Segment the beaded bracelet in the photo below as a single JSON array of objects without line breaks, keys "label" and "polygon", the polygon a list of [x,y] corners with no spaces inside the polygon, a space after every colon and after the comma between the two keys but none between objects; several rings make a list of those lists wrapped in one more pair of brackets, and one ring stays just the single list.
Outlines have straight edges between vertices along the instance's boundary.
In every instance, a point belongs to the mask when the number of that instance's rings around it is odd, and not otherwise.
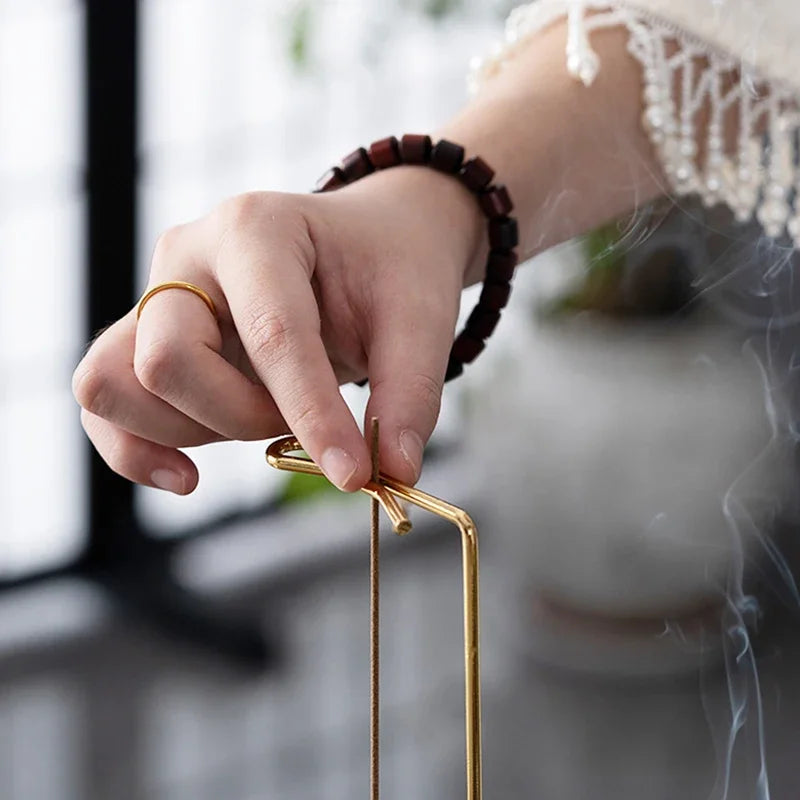
[{"label": "beaded bracelet", "polygon": [[471,363],[484,349],[486,339],[492,334],[509,299],[512,279],[517,260],[518,229],[516,219],[508,215],[514,207],[505,185],[491,183],[495,173],[485,161],[477,156],[464,161],[465,150],[462,146],[443,139],[434,144],[428,135],[406,134],[400,140],[393,136],[373,142],[368,149],[359,148],[345,157],[339,165],[327,171],[317,182],[315,193],[336,190],[375,171],[401,165],[424,165],[457,177],[464,186],[475,195],[488,223],[490,250],[486,266],[486,274],[480,299],[468,318],[465,328],[456,338],[452,346],[445,377],[447,381],[461,374],[465,364]]}]

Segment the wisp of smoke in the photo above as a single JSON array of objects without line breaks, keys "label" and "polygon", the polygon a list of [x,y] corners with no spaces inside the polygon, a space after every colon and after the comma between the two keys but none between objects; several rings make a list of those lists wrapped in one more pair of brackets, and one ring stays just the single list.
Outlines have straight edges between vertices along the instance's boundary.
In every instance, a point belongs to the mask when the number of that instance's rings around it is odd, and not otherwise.
[{"label": "wisp of smoke", "polygon": [[[727,733],[716,742],[721,764],[714,798],[729,800],[734,764],[743,761],[752,768],[748,795],[761,800],[770,800],[762,697],[758,665],[752,639],[762,614],[759,599],[746,588],[755,576],[770,582],[764,588],[784,605],[800,610],[800,593],[793,573],[773,537],[778,519],[797,519],[796,457],[800,428],[800,300],[795,275],[798,264],[792,249],[762,238],[756,226],[741,227],[726,235],[716,226],[701,231],[707,258],[697,279],[702,295],[735,322],[750,330],[744,353],[757,360],[762,374],[766,410],[772,431],[770,442],[726,493],[722,501],[732,540],[733,559],[726,587],[722,634],[730,716]],[[762,476],[769,475],[773,482],[765,483]]]}]

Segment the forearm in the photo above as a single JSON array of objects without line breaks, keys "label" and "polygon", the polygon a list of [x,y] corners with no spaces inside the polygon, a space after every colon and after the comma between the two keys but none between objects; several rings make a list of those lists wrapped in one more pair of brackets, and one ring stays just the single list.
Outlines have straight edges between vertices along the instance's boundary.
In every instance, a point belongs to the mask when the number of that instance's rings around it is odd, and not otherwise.
[{"label": "forearm", "polygon": [[[458,116],[442,128],[440,134],[466,145],[468,153],[480,153],[497,171],[497,180],[509,186],[520,228],[520,252],[528,257],[630,210],[660,193],[662,185],[657,160],[641,124],[641,72],[626,48],[627,34],[619,28],[600,31],[594,41],[604,65],[591,89],[574,80],[565,69],[566,26],[563,22],[544,31],[529,42]],[[468,272],[470,282],[481,279],[482,259],[478,253]]]},{"label": "forearm", "polygon": [[[496,171],[495,182],[506,184],[513,199],[520,232],[520,254],[526,258],[633,209],[660,193],[662,184],[657,158],[641,124],[641,70],[626,50],[627,34],[621,28],[599,31],[593,40],[604,65],[591,89],[574,80],[565,69],[566,23],[559,23],[539,33],[485,85],[481,93],[435,134],[464,145],[467,157],[480,154]],[[371,192],[376,200],[391,194],[418,208],[421,224],[435,225],[440,234],[438,239],[449,260],[459,262],[465,286],[483,280],[487,248],[485,222],[473,197],[457,182],[432,170],[410,167],[376,173],[348,188],[349,193]]]}]

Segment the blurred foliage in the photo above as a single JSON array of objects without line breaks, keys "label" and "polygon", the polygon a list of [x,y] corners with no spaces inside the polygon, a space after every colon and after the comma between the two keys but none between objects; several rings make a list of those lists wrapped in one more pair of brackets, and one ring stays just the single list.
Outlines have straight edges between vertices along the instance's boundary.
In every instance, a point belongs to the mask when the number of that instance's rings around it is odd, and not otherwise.
[{"label": "blurred foliage", "polygon": [[583,279],[577,287],[558,298],[545,312],[552,314],[571,313],[588,310],[596,310],[608,313],[618,313],[622,304],[622,290],[625,273],[625,255],[619,244],[619,230],[617,224],[613,223],[598,228],[586,235],[583,240],[586,263]]},{"label": "blurred foliage", "polygon": [[[295,0],[287,14],[288,42],[288,55],[290,63],[299,70],[307,69],[311,62],[312,39],[314,27],[314,19],[317,6],[324,0]],[[458,13],[469,10],[470,3],[465,0],[396,0],[397,6],[411,13],[423,15],[433,21],[438,22]],[[498,18],[504,19],[513,6],[517,4],[514,0],[493,0],[491,5]]]},{"label": "blurred foliage", "polygon": [[[406,6],[435,20],[439,20],[461,11],[469,11],[470,6],[476,4],[460,0],[402,0]],[[489,4],[493,13],[500,19],[504,19],[513,8],[521,3],[517,0],[492,0]]]},{"label": "blurred foliage", "polygon": [[463,0],[416,0],[413,4],[423,13],[432,19],[439,20],[462,8],[464,4]]},{"label": "blurred foliage", "polygon": [[291,473],[288,478],[281,493],[277,499],[277,504],[281,506],[317,500],[334,495],[341,496],[341,492],[323,477],[298,473]]},{"label": "blurred foliage", "polygon": [[288,53],[290,62],[298,69],[303,69],[307,67],[309,62],[309,51],[312,26],[312,15],[311,0],[306,0],[297,3],[290,13],[289,18],[289,44]]},{"label": "blurred foliage", "polygon": [[624,244],[622,230],[617,222],[594,229],[583,238],[585,261],[584,274],[578,285],[559,297],[543,310],[547,316],[591,311],[617,317],[656,317],[669,316],[689,310],[695,295],[691,271],[688,265],[689,253],[673,241],[666,240],[659,243],[659,231],[655,230],[651,235],[653,240],[644,254]]}]

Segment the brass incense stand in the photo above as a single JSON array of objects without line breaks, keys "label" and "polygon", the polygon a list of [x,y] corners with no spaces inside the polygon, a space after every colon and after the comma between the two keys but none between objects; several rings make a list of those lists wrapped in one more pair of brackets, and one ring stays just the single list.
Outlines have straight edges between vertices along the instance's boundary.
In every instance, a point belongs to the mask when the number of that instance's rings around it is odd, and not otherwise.
[{"label": "brass incense stand", "polygon": [[[411,525],[399,501],[408,502],[432,513],[456,525],[461,533],[462,549],[464,626],[466,768],[467,800],[482,800],[481,711],[479,623],[479,574],[477,529],[471,518],[464,510],[424,492],[401,483],[375,470],[377,477],[366,484],[362,490],[383,507],[397,534],[403,535],[411,531]],[[295,437],[286,437],[274,442],[268,447],[266,455],[268,463],[277,469],[322,476],[320,467],[301,453],[302,447]],[[372,776],[373,798],[377,797],[377,715],[375,709],[378,697],[373,694],[373,739]],[[373,467],[377,464],[375,455],[377,431],[373,422]],[[377,583],[374,582],[372,596],[375,610],[377,602]],[[372,576],[376,578],[377,551],[374,551]],[[373,671],[377,669],[377,660],[373,660]],[[373,512],[373,532],[376,523]]]}]

